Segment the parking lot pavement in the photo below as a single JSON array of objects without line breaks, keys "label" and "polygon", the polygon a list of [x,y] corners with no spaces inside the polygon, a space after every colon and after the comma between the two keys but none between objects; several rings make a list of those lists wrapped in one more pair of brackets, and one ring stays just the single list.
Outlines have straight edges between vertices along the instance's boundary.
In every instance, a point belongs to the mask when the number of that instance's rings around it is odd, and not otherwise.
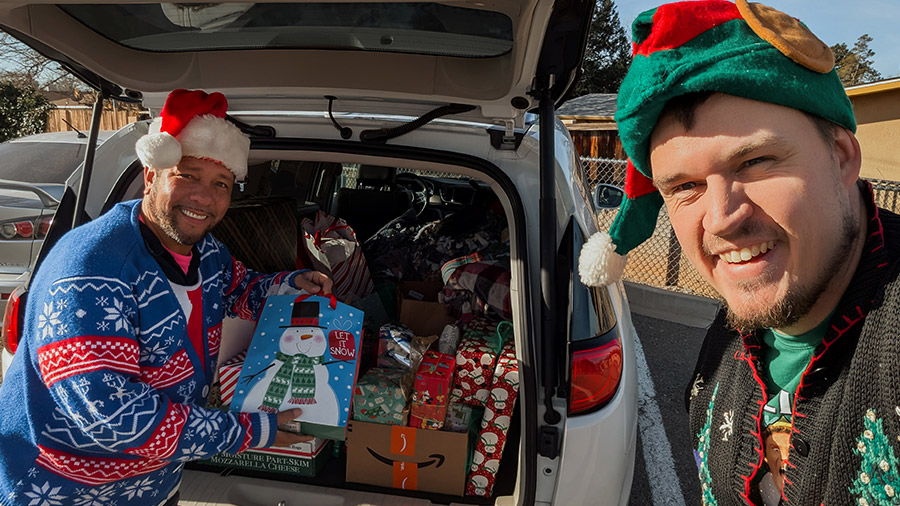
[{"label": "parking lot pavement", "polygon": [[696,466],[694,461],[684,400],[685,389],[690,380],[705,330],[715,313],[717,305],[714,300],[677,294],[660,290],[626,285],[634,323],[640,342],[638,347],[639,405],[639,428],[638,447],[634,480],[629,504],[633,506],[678,506],[699,504],[700,495]]}]

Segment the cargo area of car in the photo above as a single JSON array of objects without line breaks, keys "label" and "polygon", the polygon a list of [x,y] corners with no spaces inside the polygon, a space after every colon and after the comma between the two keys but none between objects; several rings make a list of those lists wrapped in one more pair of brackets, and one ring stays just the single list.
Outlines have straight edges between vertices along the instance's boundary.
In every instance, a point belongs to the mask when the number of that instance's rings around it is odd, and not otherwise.
[{"label": "cargo area of car", "polygon": [[[225,455],[187,465],[181,504],[345,504],[495,504],[501,496],[508,502],[516,495],[522,425],[517,395],[521,396],[516,359],[517,330],[512,324],[510,220],[488,177],[467,169],[422,170],[414,163],[328,156],[316,160],[252,159],[248,179],[236,187],[228,214],[213,232],[248,268],[262,272],[303,268],[332,268],[338,299],[366,313],[347,441],[319,440],[296,447],[296,452],[257,453],[251,458],[238,459]],[[434,392],[419,391],[420,383],[397,389],[407,396],[400,420],[390,420],[388,403],[397,403],[381,382],[367,391],[359,380],[382,379],[403,369],[406,382],[426,350],[446,352],[447,323],[459,329],[459,345],[450,356],[455,368],[446,393],[444,421],[417,421],[418,428],[411,427],[416,403],[433,402]],[[210,403],[227,407],[243,353],[253,336],[253,324],[229,319],[224,325],[219,360],[219,391],[210,396]],[[414,437],[421,448],[412,453],[391,453],[397,437]],[[355,250],[341,260],[330,259],[329,239],[338,238],[342,254]],[[340,233],[348,225],[354,234]]]}]

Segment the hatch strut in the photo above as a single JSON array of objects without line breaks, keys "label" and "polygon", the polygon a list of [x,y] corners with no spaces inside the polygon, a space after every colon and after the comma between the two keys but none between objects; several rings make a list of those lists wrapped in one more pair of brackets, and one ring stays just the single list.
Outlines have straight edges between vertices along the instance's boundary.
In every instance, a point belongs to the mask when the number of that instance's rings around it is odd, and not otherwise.
[{"label": "hatch strut", "polygon": [[84,213],[86,197],[92,173],[96,144],[100,127],[100,121],[102,116],[104,100],[109,96],[107,91],[101,87],[97,92],[97,97],[92,114],[91,127],[88,136],[88,141],[79,186],[79,190],[76,202],[75,211],[72,220],[72,229],[81,224],[81,219]]},{"label": "hatch strut", "polygon": [[475,105],[459,104],[448,104],[434,109],[411,121],[394,127],[389,128],[373,129],[361,131],[359,137],[362,142],[383,143],[391,139],[408,133],[424,125],[437,118],[449,115],[465,113],[475,109]]},{"label": "hatch strut", "polygon": [[558,360],[559,354],[557,320],[557,229],[558,223],[556,215],[557,209],[555,179],[555,107],[551,92],[551,81],[549,76],[543,76],[536,79],[537,89],[534,93],[539,99],[540,197],[539,201],[540,245],[540,272],[542,301],[541,322],[541,382],[545,391],[545,407],[544,422],[552,426],[560,422],[561,416],[554,407],[552,402],[559,380]]}]

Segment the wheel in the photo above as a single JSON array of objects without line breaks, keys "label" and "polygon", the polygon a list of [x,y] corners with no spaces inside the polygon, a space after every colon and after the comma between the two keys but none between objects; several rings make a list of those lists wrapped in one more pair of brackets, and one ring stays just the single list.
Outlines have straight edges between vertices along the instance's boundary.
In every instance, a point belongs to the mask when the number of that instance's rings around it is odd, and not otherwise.
[{"label": "wheel", "polygon": [[396,183],[403,191],[407,193],[410,199],[410,205],[418,217],[427,207],[431,193],[431,188],[422,177],[412,173],[398,173],[396,177]]}]

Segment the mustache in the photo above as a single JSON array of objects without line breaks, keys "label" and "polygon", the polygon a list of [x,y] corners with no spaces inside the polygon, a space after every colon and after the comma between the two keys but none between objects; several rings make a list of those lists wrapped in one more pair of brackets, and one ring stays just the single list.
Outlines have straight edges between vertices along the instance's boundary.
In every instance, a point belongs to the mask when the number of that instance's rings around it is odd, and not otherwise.
[{"label": "mustache", "polygon": [[707,256],[715,256],[714,251],[720,251],[723,249],[730,249],[734,243],[740,242],[744,237],[777,236],[770,227],[758,222],[748,222],[742,224],[738,229],[725,236],[710,236],[701,244],[702,252]]}]

